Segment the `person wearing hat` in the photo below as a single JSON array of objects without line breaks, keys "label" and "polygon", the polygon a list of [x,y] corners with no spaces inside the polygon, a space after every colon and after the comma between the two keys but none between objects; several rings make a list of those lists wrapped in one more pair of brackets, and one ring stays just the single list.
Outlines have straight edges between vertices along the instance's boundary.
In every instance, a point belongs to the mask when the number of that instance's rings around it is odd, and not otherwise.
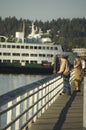
[{"label": "person wearing hat", "polygon": [[61,75],[62,75],[63,79],[63,90],[61,94],[59,95],[65,95],[63,94],[71,95],[71,91],[69,79],[70,79],[70,68],[68,58],[68,56],[62,55],[60,58],[60,62],[61,60],[60,64],[60,68],[58,72],[57,73]]},{"label": "person wearing hat", "polygon": [[74,61],[74,65],[75,75],[75,89],[78,93],[78,90],[80,93],[80,88],[81,80],[82,66],[81,60],[79,56],[77,56]]}]

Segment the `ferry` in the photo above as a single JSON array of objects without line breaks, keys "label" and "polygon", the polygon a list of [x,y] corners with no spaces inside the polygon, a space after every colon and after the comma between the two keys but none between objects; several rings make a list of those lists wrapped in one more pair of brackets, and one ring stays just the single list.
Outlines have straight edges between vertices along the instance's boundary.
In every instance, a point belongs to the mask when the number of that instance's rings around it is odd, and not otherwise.
[{"label": "ferry", "polygon": [[[66,54],[70,55],[71,63],[73,63],[74,55],[72,52],[64,52],[62,46],[60,45],[55,45],[54,43],[50,42],[45,43],[41,41],[40,35],[36,35],[37,37],[33,37],[35,36],[35,34],[32,32],[35,32],[33,26],[32,27],[32,31],[30,35],[29,35],[27,39],[29,42],[20,42],[22,38],[18,37],[18,34],[20,35],[20,33],[18,33],[17,34],[18,41],[16,43],[12,42],[0,42],[0,73],[29,73],[38,74],[38,73],[42,74],[46,74],[53,73],[54,67],[55,57],[65,53]],[[32,41],[33,41],[33,38],[35,42],[31,42],[30,42],[32,37]],[[22,36],[24,36],[23,34]]]}]

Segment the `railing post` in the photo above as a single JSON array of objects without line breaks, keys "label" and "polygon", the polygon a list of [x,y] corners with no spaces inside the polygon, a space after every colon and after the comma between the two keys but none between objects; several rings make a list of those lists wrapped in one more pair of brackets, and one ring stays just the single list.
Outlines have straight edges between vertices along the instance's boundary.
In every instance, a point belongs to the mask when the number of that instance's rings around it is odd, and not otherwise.
[{"label": "railing post", "polygon": [[[39,101],[38,106],[38,111],[42,106],[42,101]],[[42,92],[40,90],[38,94],[38,98],[39,100],[42,96]],[[38,114],[38,119],[41,115],[42,111],[41,110]],[[39,89],[42,89],[42,86],[40,86]]]},{"label": "railing post", "polygon": [[[33,115],[33,109],[32,108],[27,112],[27,116],[28,118],[26,119],[30,119]],[[28,107],[32,107],[31,106],[33,103],[33,96],[31,96],[30,98],[29,96],[28,103]],[[28,129],[31,125],[32,121],[31,120],[28,124]],[[28,93],[29,95],[33,94],[33,90],[32,90]]]},{"label": "railing post", "polygon": [[84,83],[83,96],[83,130],[86,130],[86,77],[84,77]]},{"label": "railing post", "polygon": [[[20,104],[16,106],[16,114],[15,112],[17,118],[18,115],[20,115]],[[15,124],[15,130],[18,129],[19,129],[20,122],[19,119],[18,119]],[[16,102],[18,102],[22,99],[19,97],[21,96],[17,97]]]},{"label": "railing post", "polygon": [[[9,110],[7,113],[7,124],[10,124],[8,123],[12,121],[12,110]],[[8,106],[8,109],[11,105],[12,107],[12,101],[8,102],[7,108]],[[7,127],[7,130],[11,130],[11,125],[8,129]]]},{"label": "railing post", "polygon": [[[37,104],[36,104],[33,109],[33,110],[34,115],[37,111]],[[37,100],[37,93],[32,97],[34,97],[33,101],[34,99],[34,104]],[[35,122],[37,117],[36,116],[33,118],[33,122]],[[35,92],[39,89],[35,88],[34,92]]]},{"label": "railing post", "polygon": [[[23,110],[24,112],[27,108],[27,100],[25,100],[23,104]],[[23,117],[22,124],[23,124],[27,121],[27,117],[26,112]],[[27,97],[27,93],[25,93],[24,96],[25,99]],[[23,130],[26,130],[26,128],[23,128]]]},{"label": "railing post", "polygon": [[[0,130],[1,128],[1,115],[0,117]],[[1,108],[0,106],[0,110],[1,112]]]}]

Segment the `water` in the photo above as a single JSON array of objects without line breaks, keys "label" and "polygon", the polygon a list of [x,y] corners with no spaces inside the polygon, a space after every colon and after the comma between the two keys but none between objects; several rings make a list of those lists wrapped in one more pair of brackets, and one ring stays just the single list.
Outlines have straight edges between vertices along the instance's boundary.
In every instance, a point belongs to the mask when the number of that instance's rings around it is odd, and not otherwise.
[{"label": "water", "polygon": [[17,74],[0,74],[0,95],[4,94],[15,89],[23,86],[34,82],[44,78],[45,77],[47,76],[45,75],[31,75]]}]

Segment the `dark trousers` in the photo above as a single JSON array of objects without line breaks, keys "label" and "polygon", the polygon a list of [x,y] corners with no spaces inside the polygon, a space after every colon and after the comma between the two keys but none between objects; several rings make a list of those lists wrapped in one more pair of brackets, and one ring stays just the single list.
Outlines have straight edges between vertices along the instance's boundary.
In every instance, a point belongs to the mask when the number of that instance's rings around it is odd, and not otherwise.
[{"label": "dark trousers", "polygon": [[70,79],[70,74],[66,75],[63,74],[63,92],[66,93],[70,93],[71,91],[69,79]]}]

